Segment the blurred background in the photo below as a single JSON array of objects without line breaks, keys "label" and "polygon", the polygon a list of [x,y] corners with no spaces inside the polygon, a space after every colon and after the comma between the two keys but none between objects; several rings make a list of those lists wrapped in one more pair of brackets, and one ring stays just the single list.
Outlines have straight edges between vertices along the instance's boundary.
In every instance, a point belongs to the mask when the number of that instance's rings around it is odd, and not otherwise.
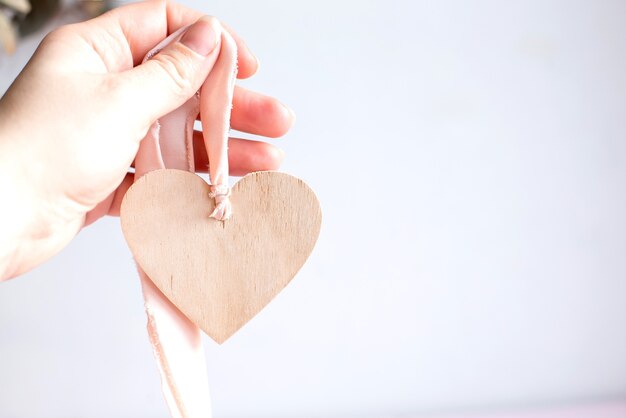
[{"label": "blurred background", "polygon": [[[241,85],[275,95],[294,108],[299,118],[289,135],[276,141],[288,153],[283,170],[305,179],[319,195],[324,213],[322,232],[314,254],[291,284],[258,316],[222,346],[204,339],[215,417],[247,418],[345,417],[388,418],[472,416],[626,418],[626,2],[622,0],[584,1],[394,1],[182,0],[187,5],[219,17],[237,29],[260,58],[261,72]],[[116,218],[108,218],[83,230],[66,250],[33,272],[0,285],[0,417],[168,417],[147,335],[139,280]],[[28,59],[47,28],[76,16],[70,13],[20,42],[14,55],[0,54],[0,93],[5,91]]]}]

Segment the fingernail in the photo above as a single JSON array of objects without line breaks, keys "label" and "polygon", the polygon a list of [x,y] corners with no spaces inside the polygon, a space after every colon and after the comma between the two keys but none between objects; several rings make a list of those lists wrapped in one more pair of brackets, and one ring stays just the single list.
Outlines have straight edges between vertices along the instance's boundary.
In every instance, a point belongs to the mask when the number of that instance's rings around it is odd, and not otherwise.
[{"label": "fingernail", "polygon": [[200,55],[207,56],[215,49],[218,41],[218,34],[213,23],[209,17],[202,17],[187,30],[180,40],[181,43]]}]

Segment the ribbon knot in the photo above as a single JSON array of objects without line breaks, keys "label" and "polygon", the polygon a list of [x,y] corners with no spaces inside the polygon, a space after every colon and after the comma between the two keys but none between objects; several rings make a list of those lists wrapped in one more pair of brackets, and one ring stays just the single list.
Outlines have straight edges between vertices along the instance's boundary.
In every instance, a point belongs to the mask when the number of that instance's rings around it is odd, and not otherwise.
[{"label": "ribbon knot", "polygon": [[210,187],[209,198],[215,199],[215,208],[209,216],[219,221],[224,221],[230,218],[232,214],[232,206],[229,198],[231,194],[231,188],[225,185],[211,185]]}]

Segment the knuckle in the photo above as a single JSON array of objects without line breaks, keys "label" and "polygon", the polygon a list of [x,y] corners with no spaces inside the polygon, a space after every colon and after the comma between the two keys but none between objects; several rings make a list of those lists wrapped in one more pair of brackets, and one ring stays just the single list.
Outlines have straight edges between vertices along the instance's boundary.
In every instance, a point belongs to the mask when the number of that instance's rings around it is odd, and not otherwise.
[{"label": "knuckle", "polygon": [[182,53],[174,51],[164,54],[157,54],[153,59],[167,75],[173,84],[174,92],[182,96],[188,95],[191,91],[193,89],[194,71],[193,67]]},{"label": "knuckle", "polygon": [[73,35],[75,31],[73,28],[73,25],[63,25],[49,32],[43,39],[42,44],[46,44],[53,43],[58,41],[62,41]]}]

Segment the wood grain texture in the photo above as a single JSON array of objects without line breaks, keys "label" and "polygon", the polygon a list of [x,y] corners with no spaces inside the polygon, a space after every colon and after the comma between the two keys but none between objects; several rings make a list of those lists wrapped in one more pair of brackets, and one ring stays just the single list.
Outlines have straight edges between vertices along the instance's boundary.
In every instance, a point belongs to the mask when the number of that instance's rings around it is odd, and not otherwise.
[{"label": "wood grain texture", "polygon": [[137,181],[126,194],[121,207],[121,221],[123,232],[135,259],[162,292],[186,315],[218,343],[222,343],[244,325],[265,306],[290,282],[309,256],[317,240],[321,225],[321,209],[314,192],[301,180],[288,174],[276,172],[259,172],[248,174],[232,187],[233,217],[224,223],[208,217],[214,207],[213,199],[208,198],[209,186],[201,177],[189,172],[168,169],[150,172]]}]

